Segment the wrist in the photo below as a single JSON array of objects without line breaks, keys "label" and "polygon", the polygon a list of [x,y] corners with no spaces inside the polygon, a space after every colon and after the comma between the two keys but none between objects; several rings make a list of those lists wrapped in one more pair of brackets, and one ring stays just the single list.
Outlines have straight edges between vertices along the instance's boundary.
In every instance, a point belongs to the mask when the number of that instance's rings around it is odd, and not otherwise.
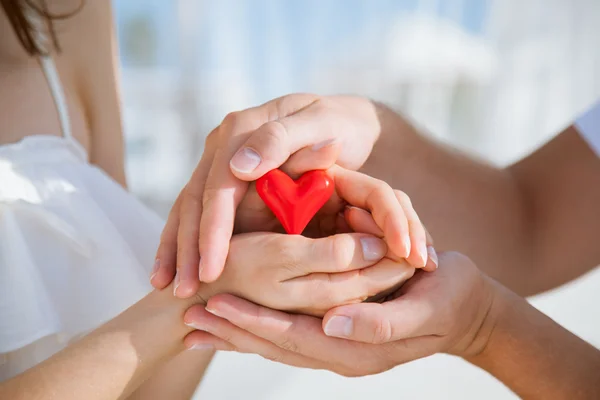
[{"label": "wrist", "polygon": [[406,166],[418,165],[423,155],[419,151],[422,147],[423,138],[411,124],[399,114],[382,103],[371,101],[375,109],[376,115],[379,122],[379,131],[376,137],[376,141],[369,157],[363,167],[363,171],[369,175],[386,181],[397,187],[402,179],[403,172]]},{"label": "wrist", "polygon": [[459,355],[466,360],[475,365],[480,365],[489,359],[495,359],[498,347],[497,344],[499,335],[502,335],[501,330],[502,321],[507,318],[506,315],[514,306],[514,295],[507,289],[490,278],[487,278],[492,295],[492,300],[488,311],[472,343],[463,354]]}]

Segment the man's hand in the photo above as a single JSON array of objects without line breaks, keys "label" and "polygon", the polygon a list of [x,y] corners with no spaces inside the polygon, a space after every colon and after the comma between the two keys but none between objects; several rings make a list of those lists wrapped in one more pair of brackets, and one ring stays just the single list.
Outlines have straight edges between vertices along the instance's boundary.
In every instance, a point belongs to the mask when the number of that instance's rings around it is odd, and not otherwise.
[{"label": "man's hand", "polygon": [[357,97],[321,97],[314,95],[299,94],[282,97],[255,108],[230,114],[207,138],[204,154],[190,180],[177,199],[168,219],[157,254],[153,277],[160,275],[160,279],[152,279],[153,286],[160,289],[166,287],[174,278],[176,270],[180,272],[182,298],[198,289],[199,281],[210,282],[218,278],[224,266],[234,225],[236,209],[246,194],[249,183],[265,173],[286,163],[285,171],[294,176],[313,169],[326,169],[336,164],[356,171],[365,162],[379,134],[380,129],[375,106],[368,100]]},{"label": "man's hand", "polygon": [[188,335],[184,344],[189,347],[198,344],[209,344],[220,350],[256,353],[266,358],[295,366],[329,370],[347,376],[360,376],[379,373],[404,363],[440,352],[469,356],[479,353],[485,347],[487,335],[479,329],[487,322],[496,288],[469,259],[457,253],[444,253],[439,256],[440,267],[434,272],[419,272],[384,303],[364,303],[341,306],[328,311],[323,320],[309,316],[288,314],[262,307],[228,294],[217,295],[209,300],[206,306],[193,306],[184,316],[187,323],[199,330]]}]

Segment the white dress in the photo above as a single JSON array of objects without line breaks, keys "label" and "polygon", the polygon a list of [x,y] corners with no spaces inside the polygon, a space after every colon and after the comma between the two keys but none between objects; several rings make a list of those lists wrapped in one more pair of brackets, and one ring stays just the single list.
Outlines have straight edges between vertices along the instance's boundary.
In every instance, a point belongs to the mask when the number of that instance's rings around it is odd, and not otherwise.
[{"label": "white dress", "polygon": [[10,378],[37,364],[63,348],[71,341],[114,317],[150,292],[149,276],[164,222],[102,171],[88,162],[85,149],[72,137],[64,95],[52,58],[43,58],[41,62],[55,101],[63,130],[63,137],[44,135],[26,137],[18,143],[0,146],[0,381]]}]

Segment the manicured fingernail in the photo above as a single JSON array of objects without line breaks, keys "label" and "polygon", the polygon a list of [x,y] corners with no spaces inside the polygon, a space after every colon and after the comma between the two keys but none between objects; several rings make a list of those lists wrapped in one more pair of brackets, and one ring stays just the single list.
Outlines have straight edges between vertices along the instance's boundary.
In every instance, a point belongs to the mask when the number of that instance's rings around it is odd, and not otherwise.
[{"label": "manicured fingernail", "polygon": [[214,346],[210,344],[195,344],[188,349],[190,350],[196,350],[205,351],[214,350]]},{"label": "manicured fingernail", "polygon": [[366,261],[375,261],[380,259],[384,256],[387,250],[385,245],[383,241],[379,239],[372,237],[364,237],[360,239],[363,255],[363,256]]},{"label": "manicured fingernail", "polygon": [[260,155],[254,150],[250,148],[246,147],[239,150],[233,157],[230,162],[231,167],[237,171],[243,173],[251,173],[258,167],[262,160]]},{"label": "manicured fingernail", "polygon": [[419,256],[421,259],[422,263],[421,263],[423,267],[427,264],[428,256],[428,249],[426,243],[422,242],[418,244],[418,252]]},{"label": "manicured fingernail", "polygon": [[411,241],[409,236],[407,235],[403,237],[403,245],[405,249],[405,252],[406,256],[404,257],[409,257],[411,250]]},{"label": "manicured fingernail", "polygon": [[353,328],[353,322],[350,317],[342,316],[333,316],[327,323],[325,326],[324,331],[327,336],[337,337],[344,338],[348,338],[352,334]]},{"label": "manicured fingernail", "polygon": [[312,151],[317,151],[333,143],[336,140],[333,138],[329,139],[328,139],[313,145],[311,148]]},{"label": "manicured fingernail", "polygon": [[156,275],[160,267],[160,260],[158,259],[156,259],[154,264],[152,272],[150,278],[150,280],[154,280],[153,279]]},{"label": "manicured fingernail", "polygon": [[221,315],[215,310],[211,308],[207,307],[205,307],[205,310],[210,313],[218,317],[221,317]]},{"label": "manicured fingernail", "polygon": [[185,322],[183,323],[190,328],[194,329],[195,330],[204,330],[204,328],[199,325],[192,322],[193,323],[189,323]]},{"label": "manicured fingernail", "polygon": [[439,262],[438,258],[437,253],[434,248],[435,247],[429,246],[427,249],[428,256],[431,261],[435,264],[436,269],[438,268]]},{"label": "manicured fingernail", "polygon": [[174,279],[174,287],[173,292],[174,296],[177,296],[177,291],[180,284],[180,277],[178,272],[177,272]]}]

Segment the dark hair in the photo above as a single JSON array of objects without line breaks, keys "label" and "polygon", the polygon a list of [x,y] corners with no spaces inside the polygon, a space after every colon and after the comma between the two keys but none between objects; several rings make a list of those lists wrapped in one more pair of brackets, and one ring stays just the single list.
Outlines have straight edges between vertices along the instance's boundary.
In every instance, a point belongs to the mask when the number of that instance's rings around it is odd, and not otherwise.
[{"label": "dark hair", "polygon": [[[79,5],[74,11],[64,14],[53,14],[48,10],[47,0],[0,0],[0,4],[8,18],[16,35],[27,53],[33,56],[47,55],[51,48],[60,52],[60,46],[58,42],[53,22],[56,20],[69,18],[81,10],[84,4],[82,0]],[[38,39],[39,34],[46,34],[48,39],[50,48],[42,45]],[[40,27],[34,21],[34,17],[40,21]]]}]

